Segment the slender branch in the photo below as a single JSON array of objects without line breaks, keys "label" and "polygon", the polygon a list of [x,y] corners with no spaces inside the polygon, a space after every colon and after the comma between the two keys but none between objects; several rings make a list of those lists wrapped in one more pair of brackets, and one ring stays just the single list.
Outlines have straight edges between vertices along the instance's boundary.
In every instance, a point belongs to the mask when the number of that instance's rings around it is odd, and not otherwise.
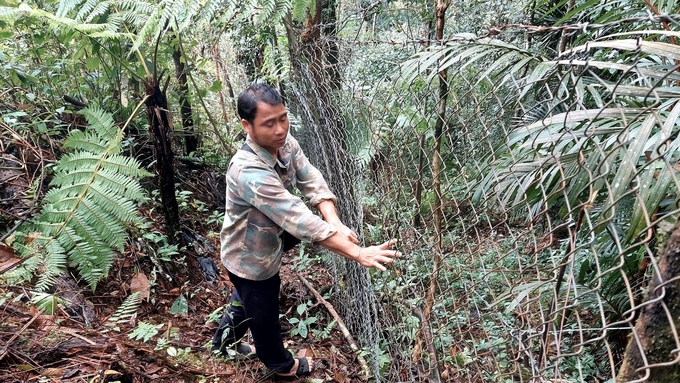
[{"label": "slender branch", "polygon": [[339,328],[345,337],[349,344],[351,349],[355,352],[358,360],[362,368],[362,372],[365,377],[370,376],[370,370],[364,358],[359,353],[360,350],[349,331],[345,325],[344,322],[332,305],[322,297],[318,291],[301,275],[298,272],[297,275],[301,282],[310,290],[317,300],[320,303],[326,307],[326,308],[336,321]]},{"label": "slender branch", "polygon": [[[566,29],[561,30],[561,35],[558,50],[559,55],[560,55],[566,50],[566,46],[569,38],[569,36]],[[575,5],[575,0],[570,0],[568,6],[567,13],[570,13]]]},{"label": "slender branch", "polygon": [[121,129],[122,130],[124,131],[129,125],[133,118],[141,107],[146,105],[145,104],[146,100],[151,96],[149,95],[145,95],[145,96],[137,105]]},{"label": "slender branch", "polygon": [[[652,4],[650,0],[645,0],[646,5],[649,7],[654,15],[659,16],[660,14],[659,10]],[[663,20],[662,23],[663,26],[666,31],[671,31],[671,29],[667,20]],[[675,36],[671,35],[670,34],[669,39],[673,45],[677,45],[675,38]],[[675,59],[676,67],[680,64],[680,60]]]},{"label": "slender branch", "polygon": [[[650,0],[645,0],[646,5],[649,7],[654,15],[659,16],[660,14],[659,10],[652,4]],[[666,31],[671,31],[671,29],[668,23],[668,21],[664,20],[663,19],[662,23]],[[670,36],[670,41],[675,45],[677,45],[674,36]]]},{"label": "slender branch", "polygon": [[420,321],[420,332],[424,337],[425,342],[429,356],[430,364],[430,382],[441,382],[441,375],[439,371],[439,365],[437,357],[437,352],[434,347],[434,343],[430,325],[428,320],[421,309],[407,300],[394,296],[389,295],[391,298],[408,307],[416,317],[418,317]]},{"label": "slender branch", "polygon": [[[217,123],[212,116],[202,96],[200,95],[199,88],[190,70],[187,73],[188,77],[191,81],[196,91],[196,94],[207,116],[214,133],[227,153],[233,154],[233,149],[224,140],[217,127]],[[177,36],[178,40],[178,44],[181,52],[186,61],[187,59],[186,54],[183,45],[182,40],[179,34]]]}]

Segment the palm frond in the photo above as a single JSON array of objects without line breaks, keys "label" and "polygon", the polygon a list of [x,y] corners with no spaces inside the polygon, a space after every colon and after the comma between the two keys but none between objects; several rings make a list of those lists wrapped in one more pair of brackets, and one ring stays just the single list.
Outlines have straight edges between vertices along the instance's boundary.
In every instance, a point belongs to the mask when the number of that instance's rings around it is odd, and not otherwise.
[{"label": "palm frond", "polygon": [[402,64],[400,69],[407,82],[411,82],[418,76],[426,75],[427,79],[431,80],[441,71],[453,66],[461,70],[472,65],[479,65],[487,68],[477,79],[477,83],[500,75],[503,79],[517,78],[523,68],[540,59],[531,53],[514,45],[500,40],[487,38],[481,39],[476,39],[472,36],[464,34],[458,34],[453,40],[444,45],[435,45],[417,54],[411,59]]},{"label": "palm frond", "polygon": [[[475,194],[476,200],[491,199],[507,207],[524,202],[531,204],[562,201],[561,216],[571,214],[581,205],[593,202],[594,194],[599,192],[600,208],[593,212],[592,220],[601,231],[615,217],[623,199],[632,201],[625,239],[628,244],[653,223],[646,221],[665,199],[675,173],[673,166],[680,156],[678,119],[680,109],[677,105],[680,93],[673,83],[679,79],[673,64],[680,56],[680,47],[667,43],[637,39],[605,39],[571,48],[564,55],[587,54],[601,60],[562,60],[541,62],[528,76],[521,93],[522,97],[535,97],[536,89],[551,89],[544,101],[534,98],[535,102],[547,102],[553,111],[563,105],[564,113],[550,113],[537,121],[519,125],[489,158],[489,172],[481,182]],[[631,56],[619,55],[616,63],[602,60],[612,56],[612,52],[631,52]],[[616,84],[609,80],[612,72],[618,73]],[[563,174],[555,178],[558,167]]]}]

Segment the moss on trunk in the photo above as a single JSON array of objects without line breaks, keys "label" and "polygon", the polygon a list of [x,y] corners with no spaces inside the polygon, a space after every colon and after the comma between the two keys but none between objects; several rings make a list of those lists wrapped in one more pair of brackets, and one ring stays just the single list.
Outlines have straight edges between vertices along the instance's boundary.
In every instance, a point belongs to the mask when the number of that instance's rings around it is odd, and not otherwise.
[{"label": "moss on trunk", "polygon": [[630,337],[623,363],[615,381],[621,383],[643,378],[650,372],[646,382],[669,383],[675,383],[680,382],[680,365],[676,363],[669,366],[663,366],[653,367],[654,364],[671,363],[676,359],[677,354],[673,354],[673,350],[680,348],[678,341],[672,330],[672,324],[676,329],[680,329],[680,279],[671,281],[675,277],[680,276],[680,220],[676,225],[666,245],[664,252],[658,260],[658,268],[655,272],[648,289],[648,294],[642,307],[639,318]]}]

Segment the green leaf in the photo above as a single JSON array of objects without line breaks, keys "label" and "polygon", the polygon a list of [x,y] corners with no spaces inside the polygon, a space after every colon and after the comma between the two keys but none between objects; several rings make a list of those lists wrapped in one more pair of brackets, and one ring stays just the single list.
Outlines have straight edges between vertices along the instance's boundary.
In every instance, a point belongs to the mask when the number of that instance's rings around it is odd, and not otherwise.
[{"label": "green leaf", "polygon": [[217,92],[221,90],[222,90],[222,84],[220,80],[217,80],[212,83],[212,85],[207,89],[212,92]]},{"label": "green leaf", "polygon": [[617,39],[615,40],[591,41],[584,45],[578,46],[567,51],[562,55],[568,55],[584,51],[587,52],[592,49],[599,48],[605,48],[618,50],[635,51],[639,50],[645,53],[662,57],[673,60],[680,60],[680,48],[676,45],[668,43],[652,41],[648,41],[640,39]]},{"label": "green leaf", "polygon": [[304,322],[306,321],[300,321],[298,324],[298,334],[303,338],[307,338],[308,332],[308,328],[306,323]]},{"label": "green leaf", "polygon": [[298,315],[302,315],[306,310],[307,309],[307,305],[303,303],[303,304],[298,305],[296,310],[298,314]]},{"label": "green leaf", "polygon": [[317,322],[317,318],[314,316],[310,317],[305,320],[305,322],[307,325],[312,324]]},{"label": "green leaf", "polygon": [[648,114],[639,129],[633,130],[631,129],[627,147],[622,147],[618,150],[621,156],[621,162],[614,178],[614,186],[611,190],[606,201],[605,205],[602,209],[605,217],[608,217],[614,213],[609,211],[629,189],[630,182],[638,171],[637,166],[640,157],[644,154],[643,151],[653,128],[656,124],[657,120],[655,114]]},{"label": "green leaf", "polygon": [[100,62],[99,57],[95,56],[89,56],[86,60],[86,68],[89,70],[93,70],[97,68],[98,68]]},{"label": "green leaf", "polygon": [[170,309],[170,313],[173,314],[180,314],[184,315],[188,313],[188,304],[187,299],[183,296],[185,295],[180,295],[174,302],[171,308]]},{"label": "green leaf", "polygon": [[149,323],[143,322],[139,322],[137,326],[133,332],[127,336],[131,339],[139,340],[145,343],[158,334],[158,330],[164,326],[164,324],[153,325]]},{"label": "green leaf", "polygon": [[43,311],[44,314],[49,315],[54,315],[58,312],[58,308],[59,304],[65,305],[66,301],[64,299],[60,298],[55,295],[47,293],[36,292],[32,294],[31,301],[38,309]]}]

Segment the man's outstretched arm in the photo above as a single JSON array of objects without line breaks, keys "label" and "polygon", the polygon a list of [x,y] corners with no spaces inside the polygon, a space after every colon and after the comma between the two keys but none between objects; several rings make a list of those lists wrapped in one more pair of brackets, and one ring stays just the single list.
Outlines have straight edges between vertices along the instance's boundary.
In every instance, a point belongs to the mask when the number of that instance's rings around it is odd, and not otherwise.
[{"label": "man's outstretched arm", "polygon": [[395,250],[389,250],[396,242],[395,238],[380,245],[374,246],[362,247],[352,242],[337,232],[330,237],[317,243],[335,253],[343,256],[349,259],[353,260],[366,267],[375,267],[382,271],[387,270],[383,264],[389,264],[393,263],[395,258],[401,257],[401,253]]},{"label": "man's outstretched arm", "polygon": [[359,242],[357,234],[349,228],[343,223],[341,221],[337,213],[334,202],[331,200],[322,200],[316,207],[323,216],[325,221],[330,224],[334,226],[340,235],[354,244],[358,244]]}]

